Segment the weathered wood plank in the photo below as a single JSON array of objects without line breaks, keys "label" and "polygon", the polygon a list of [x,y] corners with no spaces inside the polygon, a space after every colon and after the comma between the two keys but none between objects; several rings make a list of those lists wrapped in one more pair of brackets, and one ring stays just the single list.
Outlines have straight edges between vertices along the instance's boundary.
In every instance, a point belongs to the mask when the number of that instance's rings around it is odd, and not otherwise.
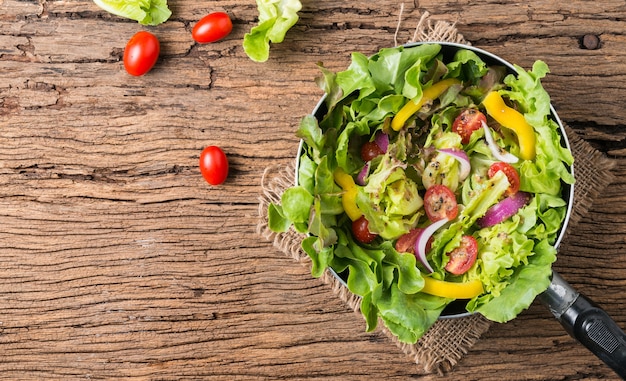
[{"label": "weathered wood plank", "polygon": [[[294,133],[301,117],[312,110],[322,93],[314,83],[318,61],[334,71],[346,68],[353,50],[369,54],[393,44],[400,6],[398,2],[305,1],[300,20],[282,44],[272,47],[271,60],[261,65],[247,60],[240,41],[257,19],[255,3],[231,0],[214,3],[170,0],[173,19],[155,28],[107,14],[88,0],[64,1],[0,0],[0,329],[0,379],[177,379],[404,380],[408,378],[503,380],[615,379],[610,370],[567,335],[538,303],[511,323],[494,325],[448,377],[422,376],[382,333],[366,333],[362,318],[345,306],[307,270],[256,235],[257,203],[263,171],[269,165],[290,163],[299,142]],[[424,9],[436,19],[456,22],[461,33],[472,42],[528,69],[537,58],[546,61],[553,71],[544,81],[560,116],[596,147],[616,158],[615,181],[592,205],[590,212],[565,241],[556,268],[577,288],[603,305],[621,326],[626,326],[624,235],[626,231],[626,158],[623,91],[626,87],[624,55],[626,9],[622,1],[518,2],[424,0],[405,4],[398,42],[408,41]],[[152,72],[141,79],[127,76],[120,61],[127,38],[140,29],[150,30],[161,38],[163,55]],[[197,45],[190,38],[191,27],[202,15],[214,10],[226,10],[234,18],[234,33],[217,44]],[[203,181],[196,166],[201,149],[210,143],[223,147],[229,156],[232,174],[224,185],[213,188]],[[600,49],[581,49],[580,40],[586,33],[600,36]]]}]

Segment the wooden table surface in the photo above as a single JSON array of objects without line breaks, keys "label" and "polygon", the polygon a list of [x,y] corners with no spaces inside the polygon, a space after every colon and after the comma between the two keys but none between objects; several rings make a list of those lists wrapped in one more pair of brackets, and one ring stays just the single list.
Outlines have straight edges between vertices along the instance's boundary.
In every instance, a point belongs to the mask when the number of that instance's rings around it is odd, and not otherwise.
[{"label": "wooden table surface", "polygon": [[[0,378],[10,380],[64,379],[349,380],[541,380],[616,379],[614,373],[568,335],[538,302],[510,323],[494,325],[446,377],[417,375],[415,366],[384,335],[365,333],[363,318],[351,311],[308,271],[256,234],[261,179],[266,166],[291,163],[299,143],[294,133],[301,117],[310,112],[323,92],[314,84],[318,60],[334,71],[346,68],[353,50],[369,54],[393,44],[401,1],[305,1],[300,20],[281,45],[273,45],[268,63],[254,63],[242,52],[242,36],[257,22],[255,1],[170,0],[171,20],[152,28],[107,14],[88,0],[0,0]],[[409,40],[422,12],[429,11],[434,19],[454,22],[466,39],[528,69],[537,58],[546,61],[553,71],[544,82],[562,119],[592,146],[616,161],[613,181],[590,206],[588,215],[572,230],[555,267],[570,283],[604,307],[622,327],[626,327],[626,148],[626,4],[623,0],[567,1],[423,0],[405,3],[398,42]],[[120,59],[128,38],[141,29],[151,30],[162,42],[160,61],[148,75],[136,79],[125,73]],[[201,16],[216,10],[228,11],[234,22],[233,34],[216,44],[198,45],[191,40],[190,29]],[[231,172],[225,184],[212,188],[201,178],[197,163],[202,148],[218,144],[230,158]]]}]

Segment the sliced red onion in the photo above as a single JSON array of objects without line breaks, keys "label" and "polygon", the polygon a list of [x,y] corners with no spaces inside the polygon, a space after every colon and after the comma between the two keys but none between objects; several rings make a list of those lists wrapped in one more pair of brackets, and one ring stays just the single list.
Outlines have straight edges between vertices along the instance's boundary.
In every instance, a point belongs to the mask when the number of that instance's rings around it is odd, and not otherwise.
[{"label": "sliced red onion", "polygon": [[370,168],[370,162],[367,162],[357,176],[356,181],[357,184],[362,186],[366,185],[366,179],[369,174]]},{"label": "sliced red onion", "polygon": [[434,272],[433,268],[430,265],[426,257],[426,250],[427,244],[429,240],[436,231],[450,221],[446,218],[433,223],[427,227],[421,232],[416,241],[415,246],[415,255],[430,273]]},{"label": "sliced red onion", "polygon": [[381,150],[385,153],[387,152],[389,144],[389,136],[382,132],[380,132],[376,134],[375,138],[375,142]]},{"label": "sliced red onion", "polygon": [[506,198],[488,209],[484,216],[478,219],[477,223],[480,228],[486,228],[500,223],[513,216],[524,206],[530,201],[531,195],[526,192],[517,192],[517,193]]},{"label": "sliced red onion", "polygon": [[470,161],[468,156],[464,150],[453,148],[444,148],[442,149],[438,149],[438,153],[439,152],[443,153],[452,157],[458,161],[460,165],[460,172],[459,176],[461,181],[465,180],[469,174],[471,169],[470,165]]},{"label": "sliced red onion", "polygon": [[485,137],[487,141],[488,146],[491,152],[496,159],[508,163],[516,163],[520,160],[516,156],[508,152],[502,148],[498,146],[494,140],[490,129],[485,122],[482,122],[482,127],[485,133]]}]

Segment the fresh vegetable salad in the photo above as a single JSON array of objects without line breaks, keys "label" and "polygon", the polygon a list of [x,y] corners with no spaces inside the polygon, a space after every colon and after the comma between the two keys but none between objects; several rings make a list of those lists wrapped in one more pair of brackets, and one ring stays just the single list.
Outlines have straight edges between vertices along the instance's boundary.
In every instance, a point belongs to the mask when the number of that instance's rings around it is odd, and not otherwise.
[{"label": "fresh vegetable salad", "polygon": [[506,322],[525,309],[550,284],[551,266],[556,258],[555,244],[569,207],[562,193],[564,184],[574,184],[571,151],[563,144],[559,124],[551,117],[550,98],[539,81],[549,72],[546,64],[538,60],[528,72],[516,66],[517,75],[510,74],[504,66],[491,66],[470,49],[456,48],[453,56],[444,55],[440,44],[423,44],[414,46],[383,49],[369,58],[356,52],[348,69],[336,74],[322,67],[319,83],[326,94],[319,114],[305,116],[296,134],[303,140],[298,166],[297,184],[283,192],[280,204],[269,205],[269,227],[278,233],[293,227],[306,236],[301,245],[312,261],[312,275],[318,277],[329,267],[342,276],[351,292],[361,297],[361,309],[369,331],[375,328],[379,319],[403,342],[415,343],[438,318],[446,306],[456,300],[466,300],[467,312],[477,312],[494,321]]}]

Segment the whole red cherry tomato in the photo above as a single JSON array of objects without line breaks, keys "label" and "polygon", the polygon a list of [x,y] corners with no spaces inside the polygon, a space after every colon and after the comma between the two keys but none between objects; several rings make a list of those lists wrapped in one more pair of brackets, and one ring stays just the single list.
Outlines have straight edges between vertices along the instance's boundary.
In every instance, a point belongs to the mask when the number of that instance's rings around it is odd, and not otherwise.
[{"label": "whole red cherry tomato", "polygon": [[371,233],[369,230],[369,224],[367,220],[363,215],[360,218],[352,222],[352,229],[354,237],[360,242],[365,243],[371,243],[377,236],[377,234]]},{"label": "whole red cherry tomato", "polygon": [[379,156],[384,154],[385,152],[374,142],[367,142],[362,146],[361,153],[361,157],[365,162],[370,161]]},{"label": "whole red cherry tomato", "polygon": [[127,72],[134,76],[141,76],[150,71],[157,61],[160,51],[160,43],[156,36],[146,31],[140,31],[135,34],[128,42],[125,48],[123,59],[124,66]]},{"label": "whole red cherry tomato", "polygon": [[224,152],[218,146],[209,146],[204,149],[200,155],[200,163],[199,163],[201,174],[208,183],[212,185],[218,185],[223,183],[227,178],[229,166],[227,158]]},{"label": "whole red cherry tomato", "polygon": [[192,38],[199,43],[209,43],[217,41],[227,36],[232,30],[232,22],[228,14],[223,12],[214,12],[205,16],[196,23],[192,30]]}]

